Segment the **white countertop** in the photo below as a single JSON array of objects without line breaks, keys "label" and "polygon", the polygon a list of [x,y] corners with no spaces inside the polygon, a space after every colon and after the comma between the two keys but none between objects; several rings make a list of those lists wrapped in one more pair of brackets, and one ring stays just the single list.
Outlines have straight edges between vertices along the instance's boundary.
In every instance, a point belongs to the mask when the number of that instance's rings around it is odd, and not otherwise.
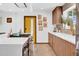
[{"label": "white countertop", "polygon": [[24,46],[26,46],[27,41],[29,37],[23,38],[25,37],[20,37],[12,38],[14,37],[10,38],[6,37],[5,33],[4,35],[1,35],[0,38],[0,56],[22,56],[22,50]]},{"label": "white countertop", "polygon": [[[6,37],[9,35],[7,34],[1,34],[0,37],[0,44],[23,44],[27,41],[29,37],[14,37],[10,38]],[[25,34],[29,34],[27,33],[25,33]],[[23,33],[23,34],[24,34],[24,33]]]},{"label": "white countertop", "polygon": [[59,37],[73,44],[76,44],[76,36],[74,36],[64,33],[57,32],[49,31],[49,33],[50,33],[57,36],[58,37]]},{"label": "white countertop", "polygon": [[8,38],[8,34],[3,34],[1,35],[0,36],[0,56],[22,56],[22,50],[24,46],[26,46],[27,41],[30,36],[28,37],[16,37]]},{"label": "white countertop", "polygon": [[0,44],[23,44],[28,40],[28,36],[27,38],[0,38]]},{"label": "white countertop", "polygon": [[23,47],[27,44],[24,43],[27,43],[28,38],[0,38],[0,56],[22,56],[22,51]]}]

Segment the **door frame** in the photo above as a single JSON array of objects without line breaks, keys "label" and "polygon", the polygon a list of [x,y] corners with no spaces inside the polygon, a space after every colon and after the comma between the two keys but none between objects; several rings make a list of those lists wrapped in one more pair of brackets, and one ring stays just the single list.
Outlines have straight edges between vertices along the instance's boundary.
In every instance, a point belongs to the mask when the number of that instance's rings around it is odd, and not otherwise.
[{"label": "door frame", "polygon": [[35,45],[37,41],[37,31],[36,20],[36,16],[24,16],[24,34],[25,32],[25,17],[35,17]]}]

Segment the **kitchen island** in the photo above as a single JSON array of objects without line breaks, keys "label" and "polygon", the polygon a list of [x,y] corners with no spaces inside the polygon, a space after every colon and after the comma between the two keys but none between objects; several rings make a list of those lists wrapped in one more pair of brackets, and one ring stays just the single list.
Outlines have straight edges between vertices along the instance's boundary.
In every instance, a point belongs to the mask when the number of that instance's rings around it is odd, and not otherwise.
[{"label": "kitchen island", "polygon": [[27,45],[29,37],[23,37],[11,38],[4,37],[0,37],[0,56],[22,56],[23,54],[23,48]]}]

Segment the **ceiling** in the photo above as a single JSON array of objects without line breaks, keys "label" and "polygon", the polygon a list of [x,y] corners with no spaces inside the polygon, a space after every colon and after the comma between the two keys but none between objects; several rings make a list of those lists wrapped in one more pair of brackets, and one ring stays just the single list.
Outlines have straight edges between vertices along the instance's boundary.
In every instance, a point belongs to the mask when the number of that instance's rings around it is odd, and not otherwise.
[{"label": "ceiling", "polygon": [[[9,12],[25,12],[28,11],[28,12],[33,12],[33,11],[45,11],[48,12],[54,9],[56,6],[61,6],[64,5],[64,3],[2,3],[2,4],[0,4],[0,10],[2,10],[2,11],[9,11]],[[17,5],[19,5],[17,6]],[[18,6],[20,6],[18,7]],[[25,5],[24,5],[25,4]]]}]

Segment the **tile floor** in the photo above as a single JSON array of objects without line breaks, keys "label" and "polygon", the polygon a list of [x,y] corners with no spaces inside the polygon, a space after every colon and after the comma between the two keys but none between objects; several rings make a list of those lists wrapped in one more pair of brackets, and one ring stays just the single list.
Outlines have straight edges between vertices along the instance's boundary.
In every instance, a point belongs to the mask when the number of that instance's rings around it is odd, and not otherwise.
[{"label": "tile floor", "polygon": [[35,44],[34,47],[34,56],[55,56],[55,54],[52,49],[48,44]]}]

